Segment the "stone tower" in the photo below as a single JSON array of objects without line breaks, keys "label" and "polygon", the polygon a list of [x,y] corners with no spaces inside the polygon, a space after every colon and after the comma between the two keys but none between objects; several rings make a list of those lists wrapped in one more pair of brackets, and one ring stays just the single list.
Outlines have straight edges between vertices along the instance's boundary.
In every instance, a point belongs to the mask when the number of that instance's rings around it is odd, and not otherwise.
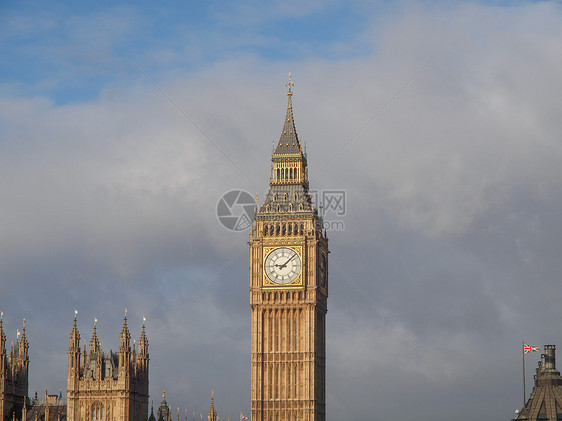
[{"label": "stone tower", "polygon": [[6,351],[6,336],[3,327],[3,312],[0,312],[0,421],[12,420],[13,419],[21,420],[28,394],[29,345],[26,338],[25,323],[25,318],[22,326],[21,338],[18,331],[18,336],[16,346],[12,344],[9,354]]},{"label": "stone tower", "polygon": [[214,389],[212,392],[211,401],[211,405],[208,414],[208,421],[217,421],[217,414],[214,407]]},{"label": "stone tower", "polygon": [[520,420],[557,420],[562,419],[562,377],[556,369],[555,358],[556,345],[544,345],[545,353],[541,355],[541,360],[536,370],[536,374],[534,378],[534,388],[525,406],[515,419]]},{"label": "stone tower", "polygon": [[287,108],[281,135],[272,155],[271,164],[270,187],[264,202],[256,213],[250,236],[250,304],[252,311],[251,336],[251,421],[325,421],[325,317],[327,310],[328,284],[328,240],[322,231],[323,222],[313,204],[309,189],[306,155],[298,138],[293,117],[291,76],[289,75]]},{"label": "stone tower", "polygon": [[75,314],[73,329],[70,334],[70,341],[68,357],[67,421],[92,420],[112,420],[127,421],[148,420],[148,367],[149,363],[148,344],[143,323],[138,353],[134,344],[131,351],[130,341],[131,337],[127,325],[127,320],[125,316],[120,338],[120,343],[118,353],[102,351],[97,335],[95,323],[88,353],[85,346],[82,354],[80,350],[80,337],[77,327]]}]

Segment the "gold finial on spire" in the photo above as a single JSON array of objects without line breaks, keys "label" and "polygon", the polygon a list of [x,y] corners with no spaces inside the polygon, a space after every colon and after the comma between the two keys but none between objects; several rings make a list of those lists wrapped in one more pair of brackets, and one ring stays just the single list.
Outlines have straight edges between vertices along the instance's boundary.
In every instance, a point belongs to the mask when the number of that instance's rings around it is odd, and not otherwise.
[{"label": "gold finial on spire", "polygon": [[3,311],[0,311],[0,320],[3,320],[3,313],[4,315]]},{"label": "gold finial on spire", "polygon": [[17,340],[19,340],[20,335],[20,331],[18,328],[17,330]]},{"label": "gold finial on spire", "polygon": [[94,319],[94,327],[95,329],[98,320],[96,316]]},{"label": "gold finial on spire", "polygon": [[125,319],[127,315],[127,307],[125,307]]},{"label": "gold finial on spire", "polygon": [[76,308],[74,310],[75,315],[75,319],[76,319],[77,315],[78,312]]},{"label": "gold finial on spire", "polygon": [[165,398],[166,393],[164,389],[162,395],[163,399],[165,399]]},{"label": "gold finial on spire", "polygon": [[26,322],[26,318],[23,318],[23,327],[25,330]]},{"label": "gold finial on spire", "polygon": [[287,95],[290,96],[292,95],[292,88],[294,85],[294,83],[292,81],[292,75],[290,71],[288,76],[289,78],[289,79],[287,83],[285,85],[288,89]]}]

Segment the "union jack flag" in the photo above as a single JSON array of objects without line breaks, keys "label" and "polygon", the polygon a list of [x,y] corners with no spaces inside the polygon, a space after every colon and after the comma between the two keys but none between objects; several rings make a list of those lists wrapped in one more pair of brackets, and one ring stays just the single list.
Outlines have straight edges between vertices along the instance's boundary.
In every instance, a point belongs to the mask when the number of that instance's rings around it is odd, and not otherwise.
[{"label": "union jack flag", "polygon": [[245,416],[241,413],[240,414],[240,420],[249,420],[249,418]]},{"label": "union jack flag", "polygon": [[540,348],[538,346],[534,346],[528,345],[524,343],[523,344],[523,349],[525,354],[533,352],[540,352]]}]

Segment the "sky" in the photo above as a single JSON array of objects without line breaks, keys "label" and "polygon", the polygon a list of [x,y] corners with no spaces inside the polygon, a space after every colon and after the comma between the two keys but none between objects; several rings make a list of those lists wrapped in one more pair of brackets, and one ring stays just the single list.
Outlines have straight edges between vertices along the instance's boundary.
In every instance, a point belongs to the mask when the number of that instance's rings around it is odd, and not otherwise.
[{"label": "sky", "polygon": [[[294,117],[301,142],[306,144],[312,189],[345,192],[345,212],[326,211],[330,249],[327,330],[327,419],[416,419],[423,421],[490,419],[507,421],[522,404],[521,342],[539,346],[562,343],[562,219],[562,6],[561,2],[493,1],[300,1],[34,2],[5,0],[0,5],[0,303],[9,344],[25,319],[30,349],[29,393],[66,393],[68,339],[76,307],[82,344],[90,342],[95,317],[102,348],[117,350],[125,308],[132,337],[138,340],[144,316],[150,347],[150,399],[158,407],[163,389],[172,409],[207,414],[212,389],[219,417],[235,419],[250,408],[250,315],[248,285],[248,231],[230,232],[216,217],[217,202],[230,190],[244,190],[263,199],[268,187],[272,142],[280,137],[285,111],[287,73],[292,72]],[[527,395],[540,355],[527,355]]]}]

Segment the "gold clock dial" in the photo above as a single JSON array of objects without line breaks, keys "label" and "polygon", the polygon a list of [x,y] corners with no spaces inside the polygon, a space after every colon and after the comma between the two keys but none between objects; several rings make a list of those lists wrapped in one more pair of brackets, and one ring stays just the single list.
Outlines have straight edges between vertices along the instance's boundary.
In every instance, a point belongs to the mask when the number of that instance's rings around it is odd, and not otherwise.
[{"label": "gold clock dial", "polygon": [[301,272],[302,264],[299,254],[291,248],[281,247],[282,248],[277,248],[270,252],[265,261],[264,268],[267,276],[273,283],[284,285],[289,284],[295,280]]}]

